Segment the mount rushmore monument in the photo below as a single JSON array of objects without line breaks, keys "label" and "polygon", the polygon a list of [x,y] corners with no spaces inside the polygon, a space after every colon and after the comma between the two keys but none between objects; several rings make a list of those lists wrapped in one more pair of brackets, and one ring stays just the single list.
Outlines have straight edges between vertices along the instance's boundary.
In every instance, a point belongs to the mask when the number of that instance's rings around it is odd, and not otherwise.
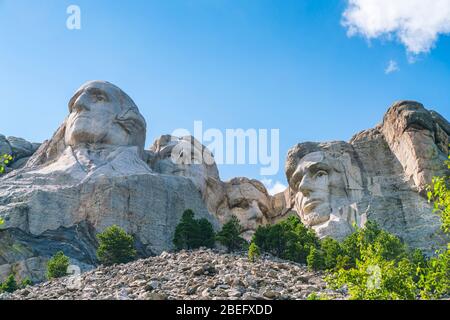
[{"label": "mount rushmore monument", "polygon": [[0,136],[0,153],[13,154],[15,162],[0,179],[0,217],[5,221],[0,230],[0,281],[14,271],[21,278],[29,277],[34,281],[45,279],[45,262],[56,252],[62,250],[77,265],[86,271],[96,265],[96,233],[115,223],[135,236],[139,256],[147,256],[171,249],[174,230],[186,209],[192,209],[198,218],[207,218],[217,229],[233,215],[237,216],[243,227],[243,237],[249,240],[259,225],[271,224],[289,215],[298,215],[304,224],[314,229],[319,236],[341,239],[369,220],[374,220],[384,229],[401,237],[409,246],[432,252],[446,242],[439,230],[441,222],[426,199],[426,188],[433,176],[447,174],[444,162],[448,154],[450,123],[436,112],[427,110],[419,102],[399,101],[389,108],[380,125],[355,135],[349,142],[300,143],[288,151],[285,170],[289,186],[286,191],[272,196],[261,182],[242,177],[222,182],[212,153],[192,137],[160,136],[149,149],[144,148],[147,125],[134,101],[118,87],[103,81],[92,81],[83,85],[69,101],[69,114],[50,139],[41,144],[31,143],[19,138]]}]

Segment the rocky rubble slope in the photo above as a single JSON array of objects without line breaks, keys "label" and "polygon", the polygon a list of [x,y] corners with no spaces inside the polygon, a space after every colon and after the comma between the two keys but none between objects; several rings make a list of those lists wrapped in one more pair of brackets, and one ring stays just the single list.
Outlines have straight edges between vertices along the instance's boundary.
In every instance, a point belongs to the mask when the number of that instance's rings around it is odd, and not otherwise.
[{"label": "rocky rubble slope", "polygon": [[233,254],[225,254],[218,251],[205,250],[200,251],[172,253],[163,252],[160,256],[139,260],[128,264],[103,267],[87,272],[78,277],[72,276],[51,281],[17,291],[13,294],[2,294],[0,299],[16,299],[25,300],[42,299],[46,300],[83,299],[101,299],[174,300],[198,300],[221,299],[237,300],[306,299],[311,293],[326,294],[328,298],[339,299],[345,299],[344,293],[326,289],[326,285],[321,274],[309,271],[306,266],[266,256],[254,263],[249,262],[245,255]]}]

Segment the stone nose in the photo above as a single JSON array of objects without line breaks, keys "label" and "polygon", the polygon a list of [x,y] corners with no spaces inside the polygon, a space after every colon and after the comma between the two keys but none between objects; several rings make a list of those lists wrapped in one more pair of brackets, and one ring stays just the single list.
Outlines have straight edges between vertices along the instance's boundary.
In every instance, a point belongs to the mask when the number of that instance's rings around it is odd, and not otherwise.
[{"label": "stone nose", "polygon": [[299,190],[303,195],[303,196],[308,197],[313,191],[312,181],[308,175],[305,175],[300,183],[298,188]]},{"label": "stone nose", "polygon": [[263,215],[260,209],[257,201],[255,200],[253,201],[252,201],[250,213],[249,218],[251,220],[258,220],[262,218],[263,216]]},{"label": "stone nose", "polygon": [[87,94],[83,93],[76,99],[72,107],[72,111],[80,112],[84,111],[88,111],[90,110]]}]

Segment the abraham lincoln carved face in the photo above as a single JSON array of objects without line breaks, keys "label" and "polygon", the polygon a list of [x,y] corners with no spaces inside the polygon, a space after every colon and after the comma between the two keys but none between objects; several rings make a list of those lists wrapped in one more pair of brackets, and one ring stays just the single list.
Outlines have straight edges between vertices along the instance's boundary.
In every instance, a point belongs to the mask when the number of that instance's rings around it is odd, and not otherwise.
[{"label": "abraham lincoln carved face", "polygon": [[351,145],[344,142],[321,143],[300,143],[289,151],[286,166],[286,172],[290,187],[293,193],[295,209],[305,225],[314,228],[319,236],[336,235],[344,235],[351,231],[351,226],[358,218],[354,216],[351,206],[360,196],[362,185],[360,169],[355,163]]},{"label": "abraham lincoln carved face", "polygon": [[130,97],[119,88],[110,83],[102,81],[92,81],[83,85],[70,100],[69,105],[70,114],[67,120],[65,134],[65,144],[74,147],[81,145],[103,145],[126,146],[138,146],[142,151],[145,142],[146,124],[145,120],[139,112],[137,107]]}]

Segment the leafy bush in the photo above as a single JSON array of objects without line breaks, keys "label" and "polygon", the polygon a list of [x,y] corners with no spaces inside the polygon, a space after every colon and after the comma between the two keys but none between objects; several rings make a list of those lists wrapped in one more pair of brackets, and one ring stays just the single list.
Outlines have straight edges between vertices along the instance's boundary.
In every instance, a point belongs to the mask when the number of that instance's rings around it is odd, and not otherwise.
[{"label": "leafy bush", "polygon": [[50,279],[58,278],[63,277],[67,275],[67,270],[69,266],[69,259],[62,251],[58,251],[47,263],[47,278]]},{"label": "leafy bush", "polygon": [[227,248],[229,252],[243,249],[247,244],[247,242],[240,235],[242,231],[242,228],[239,221],[237,217],[233,215],[228,222],[224,224],[220,232],[218,232],[216,236],[216,240]]},{"label": "leafy bush", "polygon": [[13,161],[13,157],[11,155],[5,154],[0,156],[0,174],[3,174],[5,172],[5,168]]},{"label": "leafy bush", "polygon": [[97,250],[97,256],[100,262],[104,265],[109,265],[125,263],[129,262],[135,259],[136,251],[134,247],[134,240],[133,236],[129,235],[121,228],[116,225],[114,225],[107,228],[101,233],[97,234],[97,238],[99,242],[99,246]]},{"label": "leafy bush", "polygon": [[186,210],[183,214],[182,218],[179,224],[177,225],[173,241],[174,245],[177,250],[187,249],[188,250],[196,249],[202,247],[206,247],[210,248],[214,247],[215,241],[215,233],[211,224],[208,220],[204,219],[197,220],[194,218],[195,214],[192,210]]},{"label": "leafy bush", "polygon": [[255,242],[252,242],[249,247],[248,253],[248,257],[251,262],[255,262],[260,256],[261,255],[259,247],[257,246]]},{"label": "leafy bush", "polygon": [[323,251],[320,250],[313,246],[311,246],[309,255],[307,257],[307,264],[310,270],[321,270],[325,269],[326,265],[325,264],[325,260]]},{"label": "leafy bush", "polygon": [[444,296],[450,296],[450,244],[448,248],[445,252],[440,253],[435,257],[433,257],[426,262],[425,268],[420,269],[418,273],[420,277],[418,283],[421,293],[422,298],[427,299],[438,299]]},{"label": "leafy bush", "polygon": [[324,264],[324,268],[328,270],[334,269],[334,268],[346,265],[344,257],[344,251],[341,246],[339,242],[329,237],[325,238],[320,243],[321,250],[323,254]]},{"label": "leafy bush", "polygon": [[0,285],[0,292],[5,292],[12,293],[18,289],[19,289],[14,274],[10,274],[4,283]]},{"label": "leafy bush", "polygon": [[14,273],[13,273],[8,276],[8,277],[4,283],[0,283],[0,293],[3,292],[13,293],[14,291],[27,287],[27,286],[32,285],[32,282],[28,277],[24,279],[20,282],[20,285],[18,285],[17,281],[16,281]]},{"label": "leafy bush", "polygon": [[340,269],[326,279],[331,288],[337,289],[346,284],[351,299],[360,300],[382,300],[415,299],[418,293],[414,279],[414,270],[413,266],[408,259],[403,259],[398,262],[386,260],[376,255],[372,251],[361,260],[358,260],[355,267],[350,269]]},{"label": "leafy bush", "polygon": [[291,216],[277,224],[258,227],[253,238],[253,242],[263,251],[284,259],[302,263],[306,263],[307,256],[309,255],[311,246],[319,248],[320,244],[318,239],[313,230],[306,228],[301,222],[298,217]]},{"label": "leafy bush", "polygon": [[[450,243],[448,243],[447,249],[436,253],[438,254],[426,262],[426,266],[418,271],[420,277],[419,284],[422,296],[427,299],[431,298],[435,299],[445,296],[450,296]],[[431,184],[428,188],[428,196],[430,203],[432,200],[434,207],[434,211],[440,215],[442,223],[441,227],[444,233],[450,235],[450,176],[445,176],[443,177],[434,177]],[[450,161],[446,161],[446,165],[450,170]],[[450,155],[448,157],[450,160]]]},{"label": "leafy bush", "polygon": [[[450,183],[450,178],[448,175],[443,177],[433,177],[432,184],[428,188],[428,196],[429,200],[433,202],[435,212],[439,213],[441,217],[442,223],[442,230],[446,233],[450,233],[450,189],[449,191]],[[446,161],[446,165],[450,170],[450,161]],[[450,160],[450,155],[448,157]]]},{"label": "leafy bush", "polygon": [[33,284],[33,283],[30,278],[26,277],[28,278],[23,279],[21,282],[20,287],[22,288],[26,288],[28,286],[32,286]]},{"label": "leafy bush", "polygon": [[[401,241],[398,237],[380,229],[376,223],[368,221],[364,228],[357,230],[344,240],[340,249],[330,242],[325,245],[330,251],[332,256],[331,260],[335,261],[334,272],[327,280],[332,288],[336,288],[347,285],[351,299],[377,300],[394,299],[415,299],[418,293],[415,279],[416,266],[409,258],[407,247]],[[331,262],[327,267],[331,268],[333,263]],[[340,250],[340,254],[336,255]]]}]

